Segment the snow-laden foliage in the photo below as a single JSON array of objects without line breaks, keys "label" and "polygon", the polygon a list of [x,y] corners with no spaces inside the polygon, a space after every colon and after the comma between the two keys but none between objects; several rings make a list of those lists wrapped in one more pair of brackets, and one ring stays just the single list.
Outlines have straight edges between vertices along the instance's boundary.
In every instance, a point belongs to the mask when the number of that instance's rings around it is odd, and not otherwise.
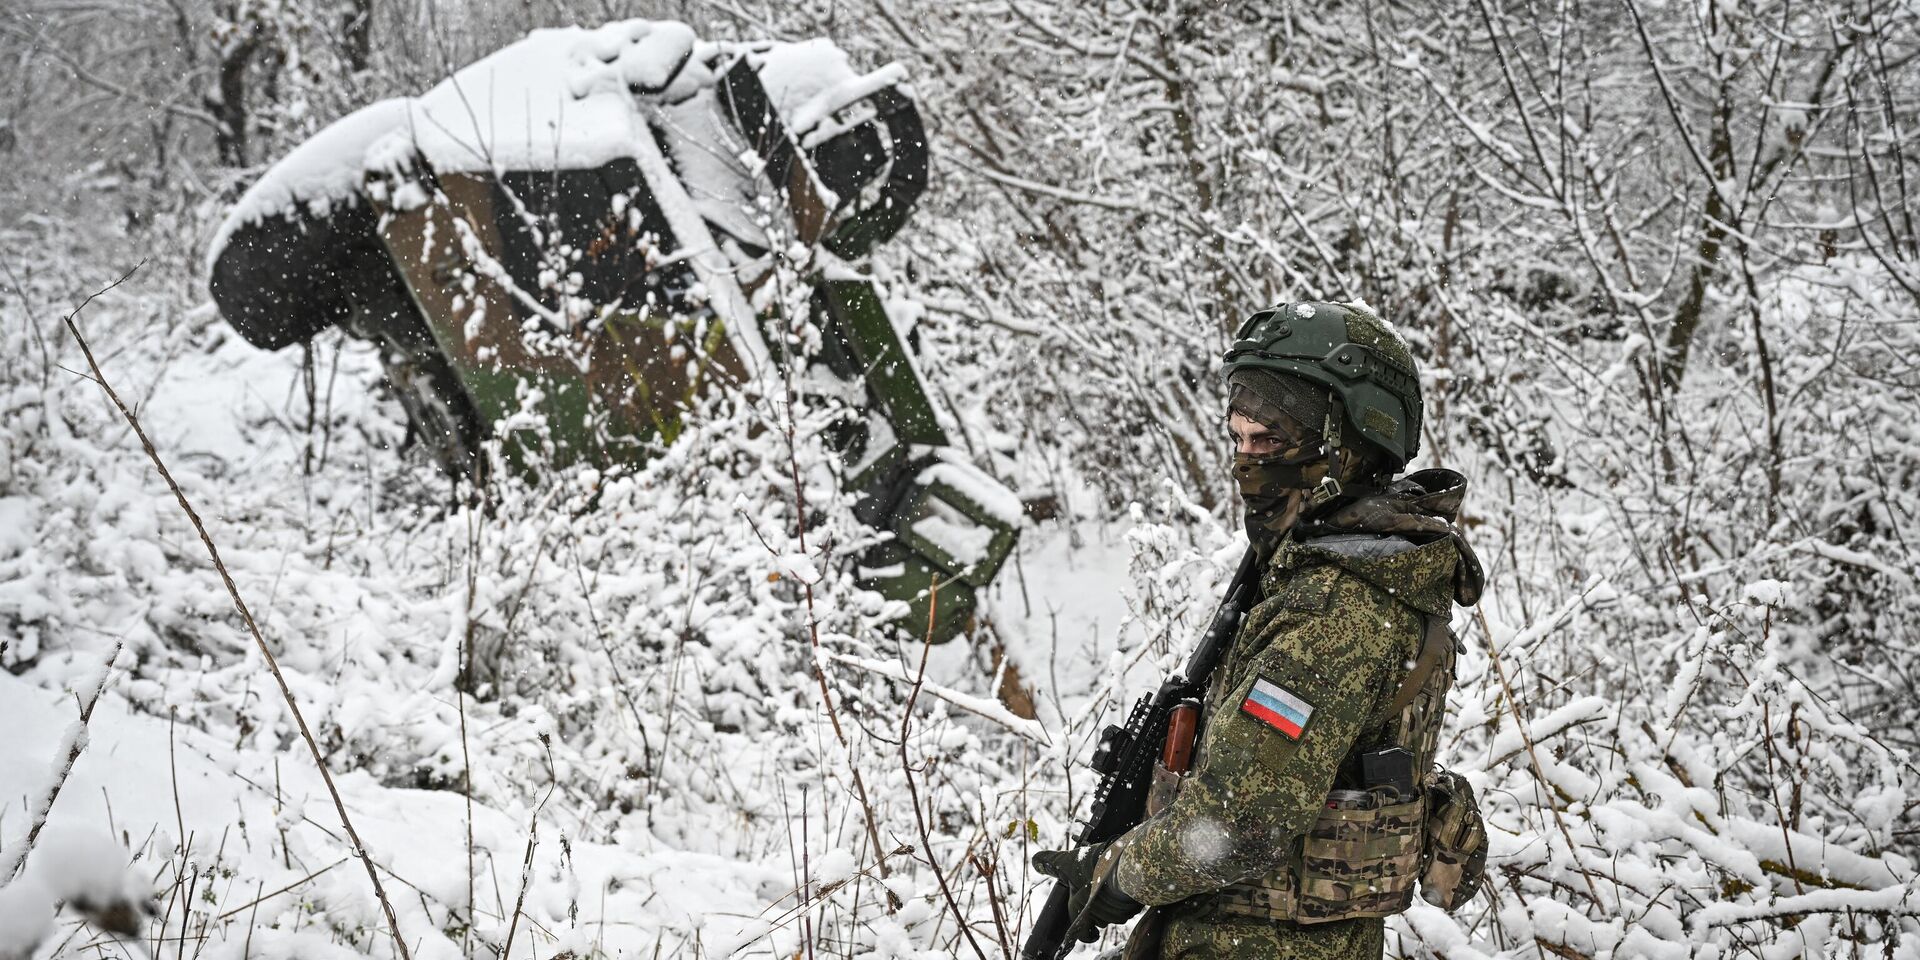
[{"label": "snow-laden foliage", "polygon": [[[397,410],[363,401],[327,403],[343,379],[354,395],[376,380],[369,353],[331,340],[322,347],[327,382],[290,405],[325,404],[303,427],[277,419],[274,401],[216,389],[213,399],[249,398],[240,410],[196,410],[174,376],[302,385],[301,367],[248,349],[204,311],[184,321],[166,304],[149,323],[118,290],[78,317],[110,377],[132,397],[251,605],[331,766],[373,784],[464,793],[484,808],[461,846],[434,851],[431,837],[372,854],[409,893],[396,905],[417,956],[490,955],[516,934],[546,954],[571,941],[629,953],[654,944],[729,954],[713,937],[790,953],[798,935],[791,888],[844,887],[871,912],[875,895],[899,900],[896,941],[941,914],[901,845],[945,844],[992,809],[1004,835],[1016,819],[994,795],[1007,770],[941,707],[906,713],[921,648],[879,626],[897,612],[852,584],[846,561],[874,536],[855,522],[823,437],[839,411],[826,399],[719,395],[639,470],[511,470],[479,504],[401,451]],[[241,944],[250,928],[321,926],[333,941],[368,950],[388,949],[370,893],[350,882],[268,906],[237,931],[222,912],[254,895],[233,876],[297,882],[345,849],[320,796],[282,797],[281,765],[307,762],[294,723],[222,591],[187,517],[166,500],[140,446],[91,384],[37,359],[9,367],[6,587],[0,598],[8,670],[50,689],[77,685],[123,642],[117,690],[133,710],[219,734],[241,815],[190,809],[260,835],[261,849],[237,855],[220,836],[149,836],[127,855],[165,860],[161,888],[182,896],[199,870],[226,880],[221,897],[179,906],[186,929]],[[668,883],[601,877],[588,905],[570,848],[591,843],[610,857],[656,849],[709,858],[706,902],[672,897],[634,930],[606,931],[606,917],[639,917]],[[9,355],[36,358],[35,343],[66,334],[53,313],[10,312]],[[1046,734],[992,701],[938,688],[939,695],[1041,742]],[[562,891],[516,903],[524,842],[538,851],[524,882],[561,881]],[[236,437],[194,437],[199,416],[234,422]],[[28,262],[26,295],[54,297],[52,279]],[[905,798],[917,789],[928,803],[921,841]],[[484,822],[504,809],[532,823],[517,830]],[[881,893],[850,883],[856,873],[888,881]],[[246,816],[260,800],[272,800],[264,823]],[[48,340],[50,352],[75,353],[72,341]],[[160,353],[189,358],[171,375]],[[420,873],[404,864],[431,851]]]},{"label": "snow-laden foliage", "polygon": [[[985,607],[977,642],[927,651],[879,626],[885,611],[847,579],[860,539],[819,432],[835,411],[803,393],[721,397],[642,469],[508,477],[476,507],[415,458],[369,353],[327,334],[309,354],[252,352],[203,306],[199,254],[235,189],[308,132],[377,97],[415,91],[530,28],[606,18],[584,5],[181,4],[138,14],[52,6],[0,12],[9,63],[0,147],[16,177],[0,183],[0,653],[6,719],[31,734],[0,748],[4,847],[74,742],[86,747],[46,827],[48,844],[106,829],[156,895],[147,944],[205,957],[396,955],[282,702],[197,541],[57,321],[87,292],[148,260],[78,321],[207,522],[342,784],[415,956],[635,956],[1007,956],[1039,891],[1025,857],[1063,838],[1093,779],[1080,765],[1094,732],[1182,655],[1236,556],[1212,369],[1238,317],[1279,298],[1364,297],[1408,335],[1422,360],[1429,415],[1421,462],[1469,474],[1468,533],[1492,573],[1486,602],[1454,623],[1465,645],[1445,760],[1471,777],[1495,828],[1490,892],[1451,918],[1421,904],[1391,927],[1400,955],[1621,957],[1913,955],[1920,592],[1917,396],[1920,13],[1911,2],[1270,7],[978,0],[651,7],[715,38],[834,36],[864,70],[901,60],[935,132],[934,190],[874,267],[972,455],[1044,509]],[[0,906],[4,928],[38,930],[53,899],[34,854]],[[36,956],[77,955],[100,935],[69,907]],[[73,715],[117,641],[124,644],[91,732],[73,730]],[[341,25],[371,9],[366,48]]]}]

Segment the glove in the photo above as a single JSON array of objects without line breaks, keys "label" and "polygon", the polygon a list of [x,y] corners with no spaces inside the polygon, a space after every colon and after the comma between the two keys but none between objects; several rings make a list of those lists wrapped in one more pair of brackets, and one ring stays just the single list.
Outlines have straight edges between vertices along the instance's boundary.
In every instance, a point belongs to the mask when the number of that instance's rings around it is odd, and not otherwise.
[{"label": "glove", "polygon": [[1113,866],[1120,852],[1110,841],[1073,850],[1042,850],[1032,857],[1035,870],[1069,886],[1069,917],[1086,916],[1088,923],[1077,931],[1077,938],[1084,943],[1098,939],[1098,928],[1125,922],[1143,909],[1143,904],[1121,891],[1113,881]]}]

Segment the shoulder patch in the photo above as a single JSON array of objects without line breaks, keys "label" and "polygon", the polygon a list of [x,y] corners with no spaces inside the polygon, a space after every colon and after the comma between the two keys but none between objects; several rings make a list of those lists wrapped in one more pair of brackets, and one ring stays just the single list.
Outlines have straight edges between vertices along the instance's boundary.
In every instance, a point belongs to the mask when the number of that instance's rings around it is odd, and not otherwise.
[{"label": "shoulder patch", "polygon": [[1296,742],[1302,737],[1315,709],[1312,705],[1288,689],[1263,677],[1256,677],[1240,708],[1243,712],[1264,723]]}]

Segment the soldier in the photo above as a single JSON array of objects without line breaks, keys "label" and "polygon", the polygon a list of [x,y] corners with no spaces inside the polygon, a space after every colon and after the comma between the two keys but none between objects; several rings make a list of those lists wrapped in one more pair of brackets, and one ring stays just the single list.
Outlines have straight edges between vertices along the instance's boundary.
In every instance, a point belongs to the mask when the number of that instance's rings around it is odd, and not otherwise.
[{"label": "soldier", "polygon": [[1422,406],[1414,360],[1399,335],[1362,304],[1296,303],[1256,313],[1243,326],[1225,361],[1234,477],[1245,500],[1247,533],[1262,560],[1259,596],[1211,680],[1193,767],[1169,805],[1111,843],[1035,855],[1036,868],[1070,885],[1072,913],[1109,926],[1153,906],[1128,943],[1128,958],[1379,958],[1384,951],[1384,917],[1408,909],[1418,876],[1427,899],[1451,908],[1473,895],[1484,863],[1485,834],[1468,788],[1456,775],[1432,769],[1456,648],[1446,626],[1454,603],[1473,604],[1481,587],[1480,565],[1455,528],[1465,480],[1452,470],[1426,470],[1392,479],[1417,450]]}]

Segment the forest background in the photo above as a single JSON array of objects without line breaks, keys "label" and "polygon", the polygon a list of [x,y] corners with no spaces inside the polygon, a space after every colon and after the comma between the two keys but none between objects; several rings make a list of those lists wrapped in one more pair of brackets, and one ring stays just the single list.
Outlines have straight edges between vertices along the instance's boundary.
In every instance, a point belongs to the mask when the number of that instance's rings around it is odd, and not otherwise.
[{"label": "forest background", "polygon": [[[1088,738],[1185,652],[1239,552],[1216,369],[1230,329],[1249,309],[1292,298],[1364,299],[1399,326],[1421,359],[1428,409],[1421,460],[1471,478],[1466,525],[1491,574],[1487,600],[1455,622],[1466,644],[1444,759],[1474,779],[1494,827],[1490,892],[1453,917],[1422,904],[1391,923],[1390,955],[1452,957],[1920,956],[1916,736],[1920,712],[1920,369],[1920,10],[1911,0],[1249,4],[931,0],[441,3],[362,0],[22,0],[0,11],[0,726],[0,956],[218,957],[1011,956],[1040,889],[1027,856],[1061,839],[1088,786]],[[640,16],[684,20],[709,39],[832,37],[864,69],[902,62],[933,132],[933,190],[872,266],[921,344],[920,365],[971,453],[1032,505],[1019,556],[988,599],[974,640],[929,650],[878,627],[843,558],[859,534],[805,404],[721,403],[643,468],[502,483],[489,510],[466,510],[416,452],[367,348],[336,333],[274,355],[241,343],[207,303],[203,256],[223,213],[265,166],[330,121],[379,97],[412,94],[533,28]],[[256,647],[133,432],[102,396],[63,317],[138,264],[75,321],[204,518],[306,716],[360,833],[349,837]],[[492,664],[494,683],[462,683],[475,659]]]}]

